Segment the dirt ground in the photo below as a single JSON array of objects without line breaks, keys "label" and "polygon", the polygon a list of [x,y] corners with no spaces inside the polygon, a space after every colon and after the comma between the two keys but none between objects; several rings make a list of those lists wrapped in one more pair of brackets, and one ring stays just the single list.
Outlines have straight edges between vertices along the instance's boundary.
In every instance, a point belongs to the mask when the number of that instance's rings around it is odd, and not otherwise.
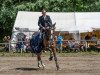
[{"label": "dirt ground", "polygon": [[57,71],[55,66],[54,59],[53,61],[49,61],[48,58],[49,57],[42,57],[44,64],[46,65],[44,70],[40,69],[37,68],[37,62],[36,57],[0,57],[0,75],[100,75],[100,57],[98,56],[83,56],[79,57],[58,57],[58,60],[61,70]]}]

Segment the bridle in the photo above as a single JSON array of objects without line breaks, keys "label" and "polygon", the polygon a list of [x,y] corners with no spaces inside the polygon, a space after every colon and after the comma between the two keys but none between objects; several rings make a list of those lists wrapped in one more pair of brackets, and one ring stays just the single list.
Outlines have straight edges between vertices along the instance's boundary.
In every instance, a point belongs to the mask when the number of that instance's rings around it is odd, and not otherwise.
[{"label": "bridle", "polygon": [[54,24],[50,26],[46,26],[43,33],[45,39],[46,38],[49,42],[50,39],[54,39],[52,37],[54,33],[55,29],[55,24],[57,23]]}]

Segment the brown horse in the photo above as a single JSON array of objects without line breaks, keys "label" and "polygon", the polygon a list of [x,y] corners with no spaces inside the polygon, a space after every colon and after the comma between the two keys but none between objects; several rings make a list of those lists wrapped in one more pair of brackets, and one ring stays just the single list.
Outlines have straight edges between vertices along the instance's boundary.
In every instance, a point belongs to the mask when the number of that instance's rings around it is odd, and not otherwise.
[{"label": "brown horse", "polygon": [[[49,60],[52,60],[53,56],[54,58],[57,70],[59,70],[59,67],[56,54],[56,45],[55,40],[56,42],[55,35],[55,26],[56,22],[55,24],[49,27],[45,27],[43,34],[43,39],[42,43],[44,48],[43,50],[49,50],[50,52],[50,56]],[[44,66],[45,66],[42,61],[41,57],[42,51],[38,53],[36,53],[37,57],[38,65],[39,69],[41,66],[44,70]]]}]

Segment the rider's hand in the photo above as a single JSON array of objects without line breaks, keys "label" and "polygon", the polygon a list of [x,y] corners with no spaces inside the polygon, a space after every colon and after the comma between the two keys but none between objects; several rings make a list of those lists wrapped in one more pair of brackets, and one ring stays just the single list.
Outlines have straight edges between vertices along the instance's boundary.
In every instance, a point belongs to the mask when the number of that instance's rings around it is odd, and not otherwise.
[{"label": "rider's hand", "polygon": [[49,27],[46,28],[49,29]]},{"label": "rider's hand", "polygon": [[45,27],[42,28],[45,29]]}]

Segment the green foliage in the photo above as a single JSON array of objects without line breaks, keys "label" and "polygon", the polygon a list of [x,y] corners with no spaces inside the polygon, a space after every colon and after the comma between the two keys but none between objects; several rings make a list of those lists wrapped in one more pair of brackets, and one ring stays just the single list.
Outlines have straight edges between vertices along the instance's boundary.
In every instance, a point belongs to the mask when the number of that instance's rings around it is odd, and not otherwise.
[{"label": "green foliage", "polygon": [[92,12],[96,11],[99,12],[100,10],[100,0],[0,0],[0,32],[3,32],[1,33],[0,34],[0,40],[6,35],[11,35],[12,30],[14,23],[16,15],[18,11],[41,11],[44,7],[47,11],[52,12],[75,12],[73,11],[80,12]]},{"label": "green foliage", "polygon": [[67,7],[68,9],[71,5],[68,7],[68,4],[70,4],[70,1],[68,0],[38,0],[36,3],[34,9],[35,7],[35,11],[39,11],[44,8],[48,11],[55,12],[66,12],[67,11]]},{"label": "green foliage", "polygon": [[29,2],[30,3],[25,3],[27,2],[23,3],[22,3],[18,5],[16,5],[15,10],[20,11],[33,11],[34,9],[34,4]]},{"label": "green foliage", "polygon": [[[0,9],[0,28],[1,28],[3,32],[1,32],[3,33],[0,37],[1,38],[3,38],[5,34],[6,35],[10,35],[11,33],[11,29],[12,31],[13,24],[15,13],[13,11],[14,6],[13,5],[12,0],[5,0],[4,2],[3,0],[1,6],[3,7],[0,7],[1,11]],[[0,33],[0,34],[1,34],[1,33]]]}]

